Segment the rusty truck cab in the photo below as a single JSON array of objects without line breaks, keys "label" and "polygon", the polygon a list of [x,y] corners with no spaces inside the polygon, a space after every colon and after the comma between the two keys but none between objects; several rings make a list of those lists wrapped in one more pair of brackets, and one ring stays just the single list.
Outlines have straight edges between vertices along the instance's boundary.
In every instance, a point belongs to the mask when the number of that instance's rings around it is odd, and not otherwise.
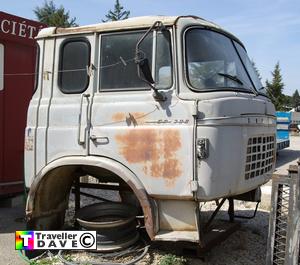
[{"label": "rusty truck cab", "polygon": [[121,188],[126,186],[132,202],[140,207],[148,234],[152,240],[179,240],[199,242],[199,206],[202,202],[224,198],[229,198],[255,190],[269,179],[274,166],[275,146],[275,123],[274,106],[264,93],[260,82],[241,41],[215,24],[197,17],[167,17],[160,16],[132,18],[122,21],[72,28],[50,28],[42,30],[37,37],[40,50],[38,87],[30,103],[26,132],[26,141],[33,143],[25,151],[26,186],[30,189],[26,209],[29,227],[35,229],[58,229],[63,225],[71,188],[75,180],[86,175],[94,177],[101,183],[114,183]]}]

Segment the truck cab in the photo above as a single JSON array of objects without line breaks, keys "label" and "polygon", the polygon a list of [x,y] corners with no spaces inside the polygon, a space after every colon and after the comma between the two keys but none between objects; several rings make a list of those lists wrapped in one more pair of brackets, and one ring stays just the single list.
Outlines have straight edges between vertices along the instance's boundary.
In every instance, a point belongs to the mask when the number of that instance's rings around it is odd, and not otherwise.
[{"label": "truck cab", "polygon": [[126,20],[73,28],[49,28],[41,30],[36,40],[40,48],[38,85],[29,107],[25,142],[32,143],[25,151],[25,182],[29,192],[26,210],[29,227],[33,229],[59,229],[63,224],[71,187],[76,179],[85,175],[93,176],[101,183],[116,183],[121,187],[126,185],[143,215],[147,232],[152,240],[179,240],[199,242],[198,210],[201,202],[233,197],[253,191],[269,180],[274,167],[276,150],[276,119],[274,106],[265,94],[253,66],[241,41],[212,22],[192,16],[167,17],[163,16],[130,18]]}]

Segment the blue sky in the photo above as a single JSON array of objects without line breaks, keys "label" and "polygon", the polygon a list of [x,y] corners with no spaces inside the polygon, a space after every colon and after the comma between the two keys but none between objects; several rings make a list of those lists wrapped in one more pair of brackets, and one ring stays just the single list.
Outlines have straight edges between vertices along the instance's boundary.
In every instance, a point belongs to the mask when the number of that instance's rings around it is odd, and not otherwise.
[{"label": "blue sky", "polygon": [[[285,86],[284,93],[290,95],[297,89],[300,90],[300,0],[253,0],[249,1],[235,0],[211,0],[207,1],[201,0],[163,0],[159,1],[151,0],[120,0],[121,4],[127,9],[131,10],[131,16],[155,15],[196,15],[212,21],[218,24],[238,37],[245,45],[248,51],[249,56],[255,61],[264,81],[271,78],[271,72],[278,60],[280,63]],[[66,9],[70,11],[71,16],[76,17],[77,21],[80,25],[92,24],[100,22],[105,16],[108,10],[113,8],[115,0],[87,0],[81,1],[53,0],[58,6],[62,4]],[[28,18],[35,19],[33,12],[34,7],[42,5],[44,1],[32,0],[15,0],[13,1],[2,1],[1,6],[2,11]]]}]

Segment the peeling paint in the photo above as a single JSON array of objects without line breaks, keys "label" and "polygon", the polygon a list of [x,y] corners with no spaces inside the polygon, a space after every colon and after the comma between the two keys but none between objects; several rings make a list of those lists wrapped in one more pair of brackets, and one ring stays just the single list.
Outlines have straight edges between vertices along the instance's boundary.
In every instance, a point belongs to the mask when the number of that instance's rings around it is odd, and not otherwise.
[{"label": "peeling paint", "polygon": [[145,120],[146,114],[142,112],[132,112],[128,113],[119,112],[112,114],[112,121],[115,122],[121,122],[126,121],[126,122],[128,126],[132,125],[135,126],[146,123],[145,122]]},{"label": "peeling paint", "polygon": [[181,147],[180,133],[178,129],[147,129],[133,129],[123,134],[116,135],[116,141],[119,145],[119,152],[129,163],[142,165],[142,169],[145,175],[156,178],[164,178],[167,187],[171,187],[175,185],[176,179],[182,175],[182,167],[181,160],[178,156],[178,152]]}]

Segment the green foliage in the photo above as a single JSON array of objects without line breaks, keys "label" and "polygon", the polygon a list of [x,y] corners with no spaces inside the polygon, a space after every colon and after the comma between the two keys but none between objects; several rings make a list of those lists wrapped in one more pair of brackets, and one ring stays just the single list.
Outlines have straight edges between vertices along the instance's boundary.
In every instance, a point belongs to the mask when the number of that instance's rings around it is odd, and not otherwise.
[{"label": "green foliage", "polygon": [[[29,261],[29,264],[32,265],[46,265],[63,264],[57,256],[54,256],[52,257],[41,258],[33,261]],[[66,254],[68,255],[64,255],[64,259],[69,262],[72,263],[77,264],[76,261],[75,263],[71,254]],[[86,262],[82,262],[79,264],[86,265],[91,265],[93,264],[88,261]]]},{"label": "green foliage", "polygon": [[287,95],[283,95],[283,103],[285,110],[289,110],[293,108],[293,100],[291,96]]},{"label": "green foliage", "polygon": [[300,106],[300,96],[298,91],[297,88],[291,98],[293,108],[296,108]]},{"label": "green foliage", "polygon": [[276,63],[273,73],[272,71],[272,80],[270,83],[267,79],[266,82],[267,94],[271,99],[277,111],[280,111],[285,109],[284,102],[285,104],[285,98],[283,94],[284,84],[282,81],[281,70],[279,64],[279,62]]},{"label": "green foliage", "polygon": [[75,24],[76,18],[70,18],[70,16],[69,11],[66,11],[62,5],[58,8],[57,8],[52,0],[48,1],[46,0],[43,5],[44,6],[38,7],[36,7],[33,11],[35,14],[39,22],[45,23],[49,26],[60,27],[68,27],[77,26],[76,22]]},{"label": "green foliage", "polygon": [[116,0],[114,7],[114,10],[109,10],[108,14],[104,17],[106,17],[106,19],[101,21],[103,22],[114,21],[123,20],[128,18],[130,14],[130,11],[126,10],[123,11],[124,7],[120,4],[119,0]]},{"label": "green foliage", "polygon": [[174,255],[169,254],[164,256],[160,259],[159,264],[160,265],[185,265],[187,264],[187,260],[186,259],[182,257],[178,257]]},{"label": "green foliage", "polygon": [[255,71],[256,71],[258,77],[261,81],[262,78],[258,69],[256,66],[256,65],[253,59],[252,58],[251,62]]},{"label": "green foliage", "polygon": [[46,259],[42,259],[34,261],[32,261],[31,260],[30,265],[51,265],[58,261],[58,259],[54,260],[51,260],[47,258]]}]

